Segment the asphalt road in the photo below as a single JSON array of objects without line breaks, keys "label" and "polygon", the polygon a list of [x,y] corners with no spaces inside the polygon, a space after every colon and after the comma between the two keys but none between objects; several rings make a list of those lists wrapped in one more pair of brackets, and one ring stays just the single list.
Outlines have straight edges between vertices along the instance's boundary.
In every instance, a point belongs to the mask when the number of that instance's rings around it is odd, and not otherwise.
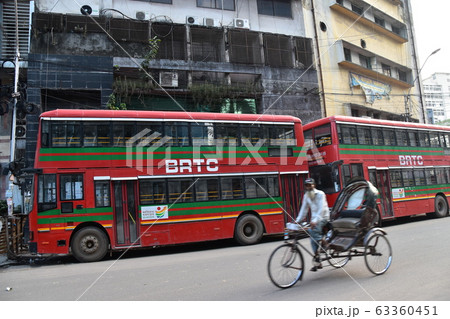
[{"label": "asphalt road", "polygon": [[[119,254],[100,262],[83,264],[75,262],[71,257],[57,258],[31,265],[15,265],[0,269],[0,300],[6,301],[285,301],[450,301],[450,218],[432,219],[417,217],[408,222],[394,223],[385,227],[393,250],[393,262],[391,268],[382,276],[373,276],[366,267],[362,257],[352,259],[343,269],[325,268],[315,273],[307,271],[301,281],[291,288],[283,290],[275,287],[270,281],[266,270],[269,254],[282,242],[282,238],[265,238],[263,243],[252,246],[239,246],[230,241],[162,248],[128,253],[119,259]],[[312,259],[304,255],[309,269]],[[304,239],[305,243],[309,247],[308,239]]]}]

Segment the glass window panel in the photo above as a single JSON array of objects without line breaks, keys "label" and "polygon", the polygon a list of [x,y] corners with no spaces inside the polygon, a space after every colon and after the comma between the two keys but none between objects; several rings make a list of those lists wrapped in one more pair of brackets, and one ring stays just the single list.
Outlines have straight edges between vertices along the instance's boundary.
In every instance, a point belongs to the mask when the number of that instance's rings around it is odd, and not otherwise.
[{"label": "glass window panel", "polygon": [[78,200],[83,199],[83,174],[76,174],[72,175],[60,175],[60,197],[62,201],[67,200]]},{"label": "glass window panel", "polygon": [[189,179],[181,180],[168,180],[168,190],[169,202],[171,203],[178,202],[176,203],[183,202],[189,202],[193,201],[193,180]]},{"label": "glass window panel", "polygon": [[371,145],[372,143],[371,137],[371,133],[370,129],[371,128],[358,126],[357,128],[357,132],[359,144],[364,145]]},{"label": "glass window panel", "polygon": [[214,135],[214,127],[212,123],[203,123],[200,122],[196,123],[192,123],[191,126],[191,132],[192,142],[193,146],[210,146],[215,144]]},{"label": "glass window panel", "polygon": [[419,136],[420,146],[427,147],[431,146],[430,145],[429,135],[428,132],[424,132],[420,131],[419,134]]},{"label": "glass window panel", "polygon": [[405,187],[409,187],[414,186],[414,180],[413,171],[408,169],[409,170],[402,170],[403,186]]},{"label": "glass window panel", "polygon": [[331,127],[331,124],[326,124],[321,126],[314,128],[314,135],[315,145],[318,147],[326,146],[332,144]]},{"label": "glass window panel", "polygon": [[221,125],[217,125],[216,128],[217,140],[221,142],[223,146],[228,146],[230,145],[237,146],[238,138],[238,126],[235,124],[230,124]]},{"label": "glass window panel", "polygon": [[110,188],[109,181],[95,181],[95,201],[96,207],[111,207]]},{"label": "glass window panel", "polygon": [[392,187],[396,188],[403,187],[402,179],[402,175],[400,170],[392,170],[390,171],[390,175],[391,183]]},{"label": "glass window panel", "polygon": [[408,146],[408,135],[406,131],[404,130],[397,130],[396,133],[396,137],[397,145],[402,146]]},{"label": "glass window panel", "polygon": [[425,185],[425,173],[423,169],[415,169],[414,171],[414,175],[415,185],[420,186]]}]

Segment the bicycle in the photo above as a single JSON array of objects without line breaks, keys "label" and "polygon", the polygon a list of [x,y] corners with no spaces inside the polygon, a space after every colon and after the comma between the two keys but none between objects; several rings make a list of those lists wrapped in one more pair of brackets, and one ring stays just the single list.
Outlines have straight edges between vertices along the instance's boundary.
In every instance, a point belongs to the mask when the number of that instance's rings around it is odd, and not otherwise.
[{"label": "bicycle", "polygon": [[[386,236],[386,232],[380,228],[372,228],[367,231],[361,230],[353,234],[346,232],[334,232],[332,228],[328,233],[324,235],[321,241],[318,255],[321,261],[327,261],[333,268],[342,268],[354,257],[364,256],[366,267],[375,275],[380,275],[386,272],[392,263],[392,251],[391,246]],[[276,248],[270,256],[268,263],[268,271],[270,279],[274,285],[280,288],[289,288],[296,284],[303,276],[305,268],[304,258],[300,247],[313,258],[317,257],[298,240],[305,237],[305,232],[310,225],[303,225],[300,230],[294,230],[286,229],[284,237],[285,243]]]}]

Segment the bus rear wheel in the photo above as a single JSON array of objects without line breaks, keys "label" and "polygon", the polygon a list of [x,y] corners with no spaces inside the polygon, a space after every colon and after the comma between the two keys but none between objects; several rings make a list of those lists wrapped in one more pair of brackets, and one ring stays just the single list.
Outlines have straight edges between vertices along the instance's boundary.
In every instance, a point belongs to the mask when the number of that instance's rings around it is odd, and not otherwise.
[{"label": "bus rear wheel", "polygon": [[437,195],[435,199],[435,209],[434,213],[429,214],[433,217],[438,218],[439,218],[447,216],[448,212],[448,204],[446,200],[443,196],[439,195]]},{"label": "bus rear wheel", "polygon": [[238,218],[235,228],[235,232],[234,237],[237,242],[242,245],[249,245],[258,243],[261,239],[263,235],[263,225],[260,219],[256,216],[250,214],[246,214]]},{"label": "bus rear wheel", "polygon": [[71,248],[73,256],[80,262],[92,262],[101,260],[106,254],[108,249],[108,245],[109,241],[106,235],[103,231],[96,227],[85,227],[75,233],[71,242]]}]

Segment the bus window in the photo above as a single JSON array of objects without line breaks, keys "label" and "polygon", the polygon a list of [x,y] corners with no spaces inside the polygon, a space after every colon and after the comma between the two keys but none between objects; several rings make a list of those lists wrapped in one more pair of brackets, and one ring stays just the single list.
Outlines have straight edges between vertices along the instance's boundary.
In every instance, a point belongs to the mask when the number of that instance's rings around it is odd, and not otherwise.
[{"label": "bus window", "polygon": [[278,126],[274,125],[274,126],[269,127],[269,138],[270,136],[269,144],[272,146],[293,146],[297,143],[296,142],[294,131],[294,128],[291,126]]},{"label": "bus window", "polygon": [[141,180],[139,184],[140,194],[140,204],[143,205],[162,204],[166,202],[166,184],[164,180]]},{"label": "bus window", "polygon": [[420,146],[428,147],[430,146],[430,142],[428,133],[426,132],[420,131],[419,134],[419,138]]},{"label": "bus window", "polygon": [[218,141],[222,143],[223,146],[237,146],[238,138],[238,125],[234,124],[229,123],[231,124],[216,125],[215,130],[216,128],[216,137]]},{"label": "bus window", "polygon": [[391,170],[390,172],[391,186],[394,188],[398,188],[403,186],[402,179],[402,175],[400,170]]},{"label": "bus window", "polygon": [[42,174],[44,175],[39,175],[38,180],[38,211],[40,212],[56,208],[57,206],[56,183],[56,174]]},{"label": "bus window", "polygon": [[225,178],[221,178],[221,185],[222,199],[232,199],[243,198],[243,187],[242,178],[240,177],[223,177]]},{"label": "bus window", "polygon": [[440,147],[440,145],[439,134],[437,133],[430,133],[429,135],[430,139],[430,143],[431,147]]},{"label": "bus window", "polygon": [[414,186],[414,180],[413,171],[409,169],[405,169],[403,170],[402,171],[403,186],[405,187],[410,187]]},{"label": "bus window", "polygon": [[83,174],[65,174],[60,176],[60,197],[62,201],[69,200],[78,200],[83,199]]},{"label": "bus window", "polygon": [[312,129],[304,131],[304,138],[305,142],[308,140],[312,140]]},{"label": "bus window", "polygon": [[278,176],[268,176],[267,181],[267,190],[270,196],[274,197],[278,197],[280,194],[280,192],[278,182]]},{"label": "bus window", "polygon": [[268,141],[268,132],[265,132],[264,127],[263,125],[255,124],[253,125],[241,125],[240,129],[241,135],[241,145],[247,145],[247,143],[249,143],[254,146],[258,144],[258,143],[262,143],[259,145],[267,145]]},{"label": "bus window", "polygon": [[447,183],[446,178],[445,169],[441,168],[437,168],[436,171],[436,180],[437,184],[445,184]]},{"label": "bus window", "polygon": [[384,129],[383,133],[384,139],[384,145],[395,146],[396,144],[396,138],[395,133],[393,129]]},{"label": "bus window", "polygon": [[202,178],[197,180],[195,184],[196,192],[196,200],[199,201],[218,200],[219,198],[219,192],[218,179],[216,178]]},{"label": "bus window", "polygon": [[396,142],[398,146],[408,146],[408,136],[406,131],[404,130],[397,130],[396,133]]},{"label": "bus window", "polygon": [[137,129],[136,134],[138,137],[134,144],[142,146],[147,146],[155,144],[163,138],[163,130],[161,122],[137,122]]},{"label": "bus window", "polygon": [[373,144],[376,145],[384,145],[383,132],[381,128],[372,128],[371,130],[372,134]]},{"label": "bus window", "polygon": [[354,126],[346,125],[338,125],[339,139],[339,143],[342,144],[358,144],[357,139],[357,134],[356,129]]},{"label": "bus window", "polygon": [[212,123],[204,123],[198,122],[200,123],[192,123],[191,125],[191,129],[192,145],[195,146],[211,146],[215,144],[214,137],[214,127]]},{"label": "bus window", "polygon": [[325,124],[314,129],[314,138],[315,144],[318,148],[319,147],[330,145],[332,144],[331,128],[331,124]]},{"label": "bus window", "polygon": [[370,129],[371,128],[358,126],[357,131],[358,138],[359,144],[364,145],[370,145],[372,144],[371,133]]},{"label": "bus window", "polygon": [[266,182],[267,182],[265,177],[258,177],[254,176],[256,177],[247,177],[245,178],[246,198],[254,198],[267,197],[267,192],[268,194],[267,187]]},{"label": "bus window", "polygon": [[51,137],[52,135],[52,147],[81,147],[80,125],[79,123],[71,122],[62,122],[60,123],[54,123],[52,126]]},{"label": "bus window", "polygon": [[95,188],[95,207],[109,207],[111,206],[110,197],[110,182],[108,181],[96,181],[94,182]]},{"label": "bus window", "polygon": [[408,136],[409,134],[409,145],[412,146],[420,146],[419,135],[417,131],[409,131]]},{"label": "bus window", "polygon": [[110,124],[107,122],[100,122],[96,123],[94,122],[84,123],[83,131],[84,135],[83,140],[83,145],[87,147],[110,147]]},{"label": "bus window", "polygon": [[165,124],[165,132],[164,136],[171,139],[168,141],[168,145],[173,146],[189,146],[189,132],[188,123],[184,122],[169,122]]},{"label": "bus window", "polygon": [[360,163],[356,164],[342,165],[343,175],[344,186],[348,184],[347,183],[351,178],[359,176],[360,177],[364,177],[363,173],[363,169],[362,164],[358,164]]},{"label": "bus window", "polygon": [[315,180],[317,189],[323,190],[326,194],[330,194],[338,192],[340,190],[339,185],[339,171],[336,165],[329,166],[327,165],[321,165],[319,166],[315,166],[310,168],[310,173],[311,177]]},{"label": "bus window", "polygon": [[193,179],[178,179],[176,180],[168,180],[168,193],[169,203],[191,202],[193,201]]},{"label": "bus window", "polygon": [[415,185],[417,186],[421,186],[425,185],[425,174],[423,169],[414,169],[414,175]]},{"label": "bus window", "polygon": [[136,126],[135,123],[125,122],[124,123],[118,122],[114,122],[113,125],[113,146],[116,147],[126,146],[126,142],[130,139],[135,135],[135,130]]},{"label": "bus window", "polygon": [[429,169],[425,169],[426,186],[427,185],[433,185],[437,184],[436,176],[435,171],[433,168],[427,168]]}]

